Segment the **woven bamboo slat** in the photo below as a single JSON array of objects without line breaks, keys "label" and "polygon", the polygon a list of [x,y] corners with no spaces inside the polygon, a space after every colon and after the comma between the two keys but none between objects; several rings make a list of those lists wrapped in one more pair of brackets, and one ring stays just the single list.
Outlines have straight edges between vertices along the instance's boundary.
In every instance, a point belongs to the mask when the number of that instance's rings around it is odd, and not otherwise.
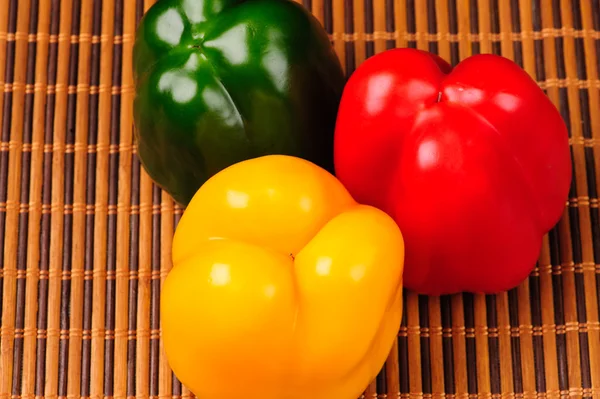
[{"label": "woven bamboo slat", "polygon": [[[161,285],[170,268],[170,241],[182,210],[152,183],[138,161],[132,133],[132,47],[136,25],[153,0],[0,0],[0,298],[0,399],[67,398],[190,398],[194,395],[180,384],[169,369],[160,340],[159,305]],[[535,78],[560,110],[569,128],[575,176],[561,222],[546,236],[537,267],[521,286],[498,296],[465,294],[430,298],[406,292],[403,326],[383,371],[365,391],[365,398],[600,398],[600,222],[598,192],[600,181],[600,6],[599,0],[302,0],[327,29],[348,76],[369,56],[394,47],[416,47],[437,53],[453,64],[474,53],[497,53],[513,59]]]}]

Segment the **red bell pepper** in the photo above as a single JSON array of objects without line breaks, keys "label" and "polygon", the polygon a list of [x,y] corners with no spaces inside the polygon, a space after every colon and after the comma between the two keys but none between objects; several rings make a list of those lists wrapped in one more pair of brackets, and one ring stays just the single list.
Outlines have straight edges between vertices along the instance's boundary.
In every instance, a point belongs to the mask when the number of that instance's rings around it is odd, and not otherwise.
[{"label": "red bell pepper", "polygon": [[393,217],[403,232],[406,244],[405,287],[420,293],[437,295],[461,292],[496,293],[513,288],[525,280],[534,267],[541,247],[543,237],[559,220],[564,210],[570,185],[572,170],[567,128],[557,109],[529,75],[509,59],[493,55],[476,55],[462,61],[454,69],[438,56],[414,49],[393,49],[369,58],[351,76],[344,90],[337,121],[334,153],[336,174],[357,201],[378,207]]}]

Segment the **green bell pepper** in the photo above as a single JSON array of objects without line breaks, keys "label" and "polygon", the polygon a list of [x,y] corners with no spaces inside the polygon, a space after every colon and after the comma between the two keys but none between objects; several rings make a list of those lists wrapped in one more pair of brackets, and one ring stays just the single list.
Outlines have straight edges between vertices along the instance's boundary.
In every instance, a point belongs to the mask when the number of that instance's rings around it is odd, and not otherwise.
[{"label": "green bell pepper", "polygon": [[285,154],[303,158],[333,172],[333,136],[339,103],[346,79],[339,60],[324,29],[308,10],[291,0],[159,0],[144,15],[137,30],[134,47],[133,68],[135,85],[134,120],[139,159],[151,178],[180,204],[186,206],[200,186],[215,173],[239,161],[270,154]]}]

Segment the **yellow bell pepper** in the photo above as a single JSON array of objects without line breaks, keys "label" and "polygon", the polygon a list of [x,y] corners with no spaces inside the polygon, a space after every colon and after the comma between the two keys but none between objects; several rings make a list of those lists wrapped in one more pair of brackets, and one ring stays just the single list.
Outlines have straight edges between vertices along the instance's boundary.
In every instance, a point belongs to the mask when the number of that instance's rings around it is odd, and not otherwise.
[{"label": "yellow bell pepper", "polygon": [[312,163],[290,156],[270,155],[237,163],[216,174],[200,188],[189,204],[176,230],[172,249],[173,267],[162,286],[161,313],[164,345],[169,363],[177,377],[201,399],[292,399],[356,399],[381,369],[397,335],[402,313],[402,280],[404,245],[400,230],[389,216],[374,207],[357,204],[334,176]]}]

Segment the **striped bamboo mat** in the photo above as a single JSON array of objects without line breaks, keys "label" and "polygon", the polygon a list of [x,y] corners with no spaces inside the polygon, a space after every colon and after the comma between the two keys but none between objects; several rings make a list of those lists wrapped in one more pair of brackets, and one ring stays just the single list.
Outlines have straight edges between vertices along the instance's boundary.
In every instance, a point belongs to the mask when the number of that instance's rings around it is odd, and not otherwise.
[{"label": "striped bamboo mat", "polygon": [[[1,332],[0,351],[0,398],[187,398],[192,396],[170,372],[160,342],[159,307],[160,286],[170,267],[170,239],[181,212],[167,195],[158,190],[140,167],[132,140],[132,45],[136,24],[151,0],[0,0],[0,247]],[[600,0],[304,0],[305,4],[327,28],[348,74],[366,58],[388,48],[406,46],[434,51],[453,63],[478,51],[499,53],[520,63],[540,84],[561,111],[569,127],[576,175],[562,221],[546,238],[537,267],[529,280],[513,291],[497,296],[420,297],[407,292],[404,321],[386,366],[364,394],[368,398],[559,398],[600,398],[600,227],[598,193],[600,182]]]}]

